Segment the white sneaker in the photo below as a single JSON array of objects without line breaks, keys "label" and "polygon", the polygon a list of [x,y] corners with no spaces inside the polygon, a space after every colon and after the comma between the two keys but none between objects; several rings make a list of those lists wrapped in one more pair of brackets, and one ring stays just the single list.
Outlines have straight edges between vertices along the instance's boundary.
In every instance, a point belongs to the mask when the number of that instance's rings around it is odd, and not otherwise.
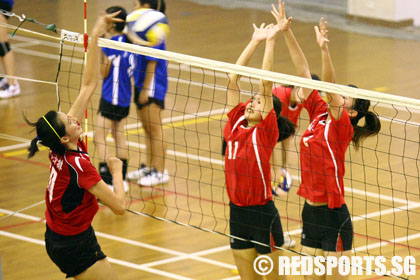
[{"label": "white sneaker", "polygon": [[15,84],[11,85],[6,84],[0,91],[0,98],[4,99],[19,95],[21,93],[19,83],[15,82]]},{"label": "white sneaker", "polygon": [[150,172],[150,168],[143,164],[141,164],[141,167],[137,170],[132,171],[127,173],[126,178],[129,180],[137,180],[143,177],[149,172]]},{"label": "white sneaker", "polygon": [[167,170],[165,169],[163,173],[160,172],[153,168],[152,168],[146,175],[138,180],[138,184],[144,186],[152,186],[162,184],[169,182],[169,175]]},{"label": "white sneaker", "polygon": [[294,248],[296,245],[296,241],[292,239],[289,235],[284,235],[284,242],[283,247],[288,248]]},{"label": "white sneaker", "polygon": [[[124,180],[123,182],[124,190],[126,193],[129,192],[130,188],[128,182]],[[114,191],[114,186],[109,184],[108,183],[108,188],[109,186],[111,190]]]}]

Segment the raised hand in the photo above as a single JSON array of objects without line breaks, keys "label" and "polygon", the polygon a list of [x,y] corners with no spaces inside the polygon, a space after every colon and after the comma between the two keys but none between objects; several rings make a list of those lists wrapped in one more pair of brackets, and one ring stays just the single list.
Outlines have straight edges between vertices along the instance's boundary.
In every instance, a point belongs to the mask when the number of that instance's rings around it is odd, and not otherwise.
[{"label": "raised hand", "polygon": [[111,23],[119,22],[123,22],[123,20],[118,18],[114,18],[122,11],[117,11],[117,12],[109,14],[105,13],[101,14],[98,18],[93,28],[93,30],[92,35],[100,37],[100,36],[104,35],[107,29],[107,26]]},{"label": "raised hand", "polygon": [[314,29],[316,34],[316,38],[317,42],[321,49],[325,49],[329,41],[328,38],[328,25],[327,20],[326,22],[322,16],[319,23],[319,26],[314,26]]},{"label": "raised hand", "polygon": [[267,28],[271,25],[265,26],[265,23],[263,23],[259,26],[261,27],[258,27],[254,24],[253,23],[254,32],[252,36],[252,40],[257,42],[261,42],[265,40],[266,40],[267,36]]},{"label": "raised hand", "polygon": [[271,24],[266,27],[267,29],[267,40],[271,40],[275,38],[278,33],[280,32],[280,28],[277,25]]},{"label": "raised hand", "polygon": [[290,27],[292,21],[292,17],[287,18],[286,16],[285,9],[285,3],[280,0],[279,0],[278,9],[278,11],[273,3],[272,8],[271,14],[275,17],[277,23],[277,27],[282,31],[288,31]]}]

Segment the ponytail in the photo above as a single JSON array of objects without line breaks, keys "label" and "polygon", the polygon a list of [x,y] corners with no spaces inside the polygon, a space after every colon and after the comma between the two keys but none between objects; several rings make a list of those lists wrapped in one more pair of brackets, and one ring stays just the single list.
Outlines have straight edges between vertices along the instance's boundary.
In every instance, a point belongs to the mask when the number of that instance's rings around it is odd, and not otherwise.
[{"label": "ponytail", "polygon": [[33,157],[35,154],[35,153],[39,151],[38,144],[38,136],[33,139],[32,140],[30,144],[30,147],[28,147],[29,154],[28,157],[29,158]]},{"label": "ponytail", "polygon": [[[370,106],[370,101],[363,99],[355,99],[354,104],[352,109],[358,113],[356,117],[351,118],[351,122],[353,126],[354,130],[353,136],[352,140],[357,150],[360,146],[362,141],[368,137],[373,136],[378,134],[381,128],[381,124],[378,116],[374,113],[368,110]],[[365,117],[365,123],[362,127],[358,125],[359,120]]]},{"label": "ponytail", "polygon": [[65,136],[65,125],[58,121],[57,115],[57,111],[49,111],[48,113],[38,119],[38,121],[33,123],[28,120],[24,114],[23,118],[29,126],[35,127],[37,133],[37,137],[32,140],[28,149],[29,153],[28,158],[33,157],[39,150],[38,146],[38,142],[43,145],[48,147],[55,153],[62,155],[66,152],[66,148],[61,142],[61,137]]}]

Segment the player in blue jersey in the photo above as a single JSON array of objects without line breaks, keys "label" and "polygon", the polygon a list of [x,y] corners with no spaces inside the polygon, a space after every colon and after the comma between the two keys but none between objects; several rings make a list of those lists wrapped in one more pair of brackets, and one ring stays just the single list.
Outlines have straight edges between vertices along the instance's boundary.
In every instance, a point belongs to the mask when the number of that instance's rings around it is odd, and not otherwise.
[{"label": "player in blue jersey", "polygon": [[[6,75],[13,76],[15,75],[15,62],[14,55],[11,49],[8,36],[8,29],[2,25],[0,28],[0,60],[3,67],[5,71]],[[21,93],[19,83],[14,78],[8,77],[10,78],[4,78],[0,80],[0,99],[8,98],[19,95]],[[11,12],[14,4],[14,0],[0,0],[0,9],[6,11]],[[8,17],[0,13],[0,23],[4,24],[8,24]]]},{"label": "player in blue jersey", "polygon": [[[168,171],[164,167],[164,160],[166,152],[166,147],[163,140],[162,117],[162,111],[164,108],[164,101],[168,86],[167,62],[164,60],[138,54],[137,59],[136,68],[134,72],[135,88],[135,102],[137,106],[138,117],[141,121],[145,131],[146,141],[146,163],[142,163],[139,169],[128,173],[128,179],[133,180],[138,179],[139,184],[145,186],[151,186],[159,184],[167,183],[169,179]],[[165,0],[137,0],[135,9],[147,8],[158,10],[163,13],[165,12]],[[166,42],[164,41],[160,44],[152,48],[166,50]]]},{"label": "player in blue jersey", "polygon": [[[116,155],[123,163],[124,188],[128,192],[128,185],[125,179],[127,168],[128,150],[126,140],[124,133],[124,119],[128,116],[132,93],[132,85],[131,81],[134,67],[135,59],[134,54],[114,49],[102,48],[101,63],[101,73],[103,80],[102,92],[96,124],[94,140],[100,161],[99,166],[99,171],[102,178],[107,184],[112,185],[112,177],[107,167],[106,160],[110,155],[109,151],[106,144],[106,138],[107,134],[110,129],[115,140],[116,151]],[[124,28],[124,22],[119,22],[114,24],[110,24],[106,33],[111,36],[111,40],[122,42],[127,42],[127,37],[122,32]],[[112,6],[105,11],[109,14],[119,11],[122,11],[116,16],[125,21],[127,14],[124,8],[117,6]]]}]

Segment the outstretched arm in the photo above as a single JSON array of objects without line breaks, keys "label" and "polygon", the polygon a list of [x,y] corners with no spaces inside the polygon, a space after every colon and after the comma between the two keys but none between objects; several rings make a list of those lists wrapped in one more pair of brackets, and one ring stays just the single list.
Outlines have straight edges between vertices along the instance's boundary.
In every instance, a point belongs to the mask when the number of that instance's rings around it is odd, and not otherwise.
[{"label": "outstretched arm", "polygon": [[[262,66],[262,70],[266,70],[271,71],[273,70],[273,61],[275,41],[276,36],[280,30],[276,25],[270,25],[267,31],[267,36],[264,56]],[[261,104],[263,105],[262,120],[269,114],[273,107],[273,102],[272,91],[273,81],[263,80],[260,83],[260,87],[259,91]]]},{"label": "outstretched arm", "polygon": [[[236,65],[246,66],[249,62],[256,50],[259,44],[266,39],[267,28],[263,22],[259,28],[253,23],[254,31],[251,40],[244,49],[236,62]],[[230,107],[229,110],[234,107],[239,103],[240,97],[240,89],[238,84],[239,82],[240,76],[234,73],[229,74],[229,79],[227,95],[227,106]]]},{"label": "outstretched arm", "polygon": [[[311,79],[311,76],[309,66],[305,56],[296,39],[290,27],[292,21],[292,17],[287,18],[285,11],[285,3],[280,1],[279,2],[278,12],[274,5],[273,6],[272,13],[275,18],[277,22],[277,26],[282,30],[292,61],[296,69],[298,76],[305,78]],[[297,98],[301,99],[305,99],[309,96],[312,91],[312,89],[303,88],[295,91],[298,96],[291,96],[291,102],[298,101]]]},{"label": "outstretched arm", "polygon": [[319,23],[319,26],[314,26],[317,42],[320,47],[321,51],[322,59],[322,80],[326,82],[335,83],[335,72],[330,55],[328,47],[328,42],[329,42],[328,38],[327,21],[326,22],[322,16]]},{"label": "outstretched arm", "polygon": [[78,96],[76,100],[67,114],[75,118],[80,122],[82,122],[84,115],[84,113],[87,108],[89,102],[96,88],[98,81],[99,69],[98,38],[102,36],[105,33],[107,24],[111,22],[123,21],[114,17],[121,12],[117,12],[112,14],[106,14],[99,16],[92,31],[91,35],[91,39],[89,43],[88,56],[86,66],[82,78],[82,82],[80,91]]},{"label": "outstretched arm", "polygon": [[[321,51],[322,61],[322,80],[326,82],[335,83],[335,72],[329,51],[328,44],[328,26],[326,21],[322,18],[321,18],[318,26],[314,27],[316,35],[317,42],[320,47]],[[332,93],[327,93],[327,102],[329,105],[329,109],[331,113],[335,119],[340,119],[341,115],[343,111],[344,100],[340,95]]]}]

